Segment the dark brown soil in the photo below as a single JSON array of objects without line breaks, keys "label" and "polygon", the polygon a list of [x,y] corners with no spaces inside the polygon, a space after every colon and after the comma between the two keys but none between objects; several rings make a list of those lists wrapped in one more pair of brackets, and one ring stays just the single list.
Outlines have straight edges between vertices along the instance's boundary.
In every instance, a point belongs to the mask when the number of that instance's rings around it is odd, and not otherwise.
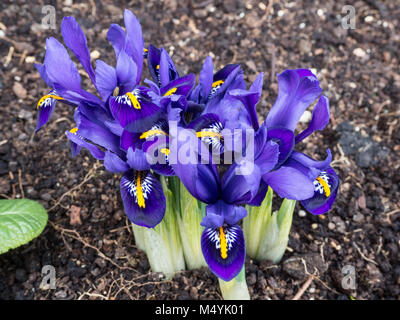
[{"label": "dark brown soil", "polygon": [[[72,160],[64,132],[73,126],[73,110],[59,105],[49,125],[34,136],[36,119],[35,104],[48,90],[33,66],[32,61],[43,62],[45,39],[51,35],[61,39],[60,26],[63,16],[74,15],[85,30],[90,49],[99,51],[101,59],[113,64],[113,52],[106,39],[106,31],[111,23],[123,23],[122,14],[125,7],[134,11],[141,21],[146,42],[165,47],[173,56],[182,73],[198,72],[206,56],[211,54],[218,67],[234,62],[242,63],[248,81],[253,80],[259,71],[265,72],[264,95],[259,107],[260,116],[265,117],[277,95],[276,73],[288,68],[315,68],[331,106],[331,124],[321,133],[314,134],[302,145],[309,155],[322,157],[328,146],[334,152],[334,165],[342,181],[336,205],[328,214],[321,216],[295,214],[288,250],[279,265],[246,261],[246,275],[252,299],[292,299],[307,278],[302,261],[306,262],[308,272],[318,271],[318,275],[303,295],[305,299],[400,299],[400,127],[399,123],[400,81],[399,68],[400,36],[400,6],[398,1],[353,1],[356,12],[356,29],[342,29],[340,18],[345,0],[244,2],[235,0],[219,1],[132,1],[128,6],[121,1],[90,1],[80,4],[69,1],[50,1],[57,9],[57,30],[43,30],[41,26],[43,2],[19,0],[0,2],[0,58],[2,63],[0,77],[0,192],[1,198],[29,198],[39,200],[49,211],[50,222],[41,236],[25,246],[0,256],[0,299],[221,299],[217,280],[208,269],[181,272],[170,281],[162,281],[159,274],[152,273],[144,253],[136,248],[119,196],[119,177],[107,172],[84,151]],[[42,265],[55,265],[57,277],[57,290],[39,290]],[[357,290],[346,291],[342,287],[342,268],[346,265],[355,266]],[[70,225],[70,209],[72,205],[80,208],[82,225]],[[85,77],[84,86],[89,87],[89,80]]]}]

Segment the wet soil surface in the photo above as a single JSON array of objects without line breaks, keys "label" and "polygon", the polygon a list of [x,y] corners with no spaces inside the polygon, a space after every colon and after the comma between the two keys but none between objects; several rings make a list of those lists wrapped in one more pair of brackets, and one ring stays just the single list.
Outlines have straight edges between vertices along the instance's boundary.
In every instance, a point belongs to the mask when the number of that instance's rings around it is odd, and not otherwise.
[{"label": "wet soil surface", "polygon": [[[246,276],[252,299],[292,299],[312,272],[316,275],[301,299],[400,299],[400,127],[399,123],[400,81],[399,68],[400,36],[400,6],[398,1],[354,1],[356,29],[344,29],[341,22],[342,10],[347,1],[235,1],[140,1],[124,2],[94,0],[79,4],[72,1],[49,1],[56,7],[56,29],[44,30],[41,24],[45,2],[19,1],[2,1],[0,5],[0,96],[0,198],[30,198],[40,201],[49,211],[49,224],[37,240],[0,256],[0,299],[221,299],[217,279],[206,269],[180,272],[173,279],[164,281],[161,274],[152,273],[144,253],[136,248],[132,233],[123,211],[119,191],[119,177],[105,171],[101,164],[95,162],[85,150],[72,160],[64,132],[73,127],[73,110],[59,104],[49,124],[35,135],[36,101],[49,90],[34,69],[33,62],[43,62],[45,39],[51,35],[61,39],[60,26],[63,16],[74,15],[84,29],[93,55],[113,65],[114,53],[106,39],[106,32],[111,23],[123,24],[122,18],[125,7],[134,11],[141,21],[146,43],[166,47],[182,73],[199,72],[206,56],[211,54],[218,68],[233,62],[242,64],[248,81],[253,81],[259,71],[265,73],[263,98],[258,107],[259,115],[264,118],[277,96],[276,73],[288,68],[314,68],[331,105],[331,123],[322,131],[305,140],[300,149],[321,160],[329,146],[334,154],[333,167],[337,170],[342,182],[335,206],[328,214],[321,216],[304,215],[300,206],[296,209],[288,249],[280,264],[246,260]],[[54,265],[56,272],[56,290],[40,290],[41,270],[44,265]],[[344,266],[354,266],[357,288],[345,290],[342,285]],[[71,223],[71,213],[78,212],[82,223]],[[83,77],[83,87],[90,88],[89,78]]]}]

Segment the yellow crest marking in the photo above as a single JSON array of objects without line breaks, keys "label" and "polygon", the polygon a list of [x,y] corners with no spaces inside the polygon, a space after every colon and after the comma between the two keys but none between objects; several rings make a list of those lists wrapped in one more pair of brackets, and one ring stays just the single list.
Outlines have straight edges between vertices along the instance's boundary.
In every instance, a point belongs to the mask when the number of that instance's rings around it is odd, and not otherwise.
[{"label": "yellow crest marking", "polygon": [[136,186],[136,193],[138,205],[141,208],[145,208],[145,200],[143,194],[143,192],[141,184],[141,176],[140,172],[137,173]]},{"label": "yellow crest marking", "polygon": [[135,95],[130,92],[126,93],[126,94],[129,98],[131,101],[134,108],[140,110],[141,108],[141,106],[138,100]]},{"label": "yellow crest marking", "polygon": [[169,148],[164,148],[160,149],[160,152],[168,156],[170,152]]},{"label": "yellow crest marking", "polygon": [[316,177],[318,178],[316,179],[322,186],[324,190],[325,196],[328,197],[329,197],[331,192],[330,193],[330,189],[328,185],[325,180],[320,177]]},{"label": "yellow crest marking", "polygon": [[160,65],[157,65],[156,68],[158,71],[160,69]]},{"label": "yellow crest marking", "polygon": [[226,237],[224,232],[223,227],[219,227],[219,233],[220,243],[220,247],[221,255],[222,259],[226,259],[227,257],[227,242]]},{"label": "yellow crest marking", "polygon": [[219,80],[214,82],[213,81],[212,88],[213,88],[223,84],[225,82],[223,80]]},{"label": "yellow crest marking", "polygon": [[159,134],[162,135],[168,135],[162,130],[154,129],[156,130],[149,130],[143,133],[142,134],[139,138],[141,139],[145,139],[151,136]]},{"label": "yellow crest marking", "polygon": [[201,132],[196,132],[196,136],[200,138],[205,137],[215,137],[222,138],[222,135],[216,132],[210,131],[199,131]]},{"label": "yellow crest marking", "polygon": [[70,130],[69,131],[74,134],[78,131],[78,128],[76,127],[74,128],[73,128]]},{"label": "yellow crest marking", "polygon": [[164,96],[168,96],[174,94],[177,90],[177,88],[173,88],[169,90],[164,94]]},{"label": "yellow crest marking", "polygon": [[39,109],[39,108],[44,101],[48,98],[52,98],[58,100],[65,100],[65,99],[59,96],[51,94],[48,94],[44,96],[38,101],[37,105],[37,109]]}]

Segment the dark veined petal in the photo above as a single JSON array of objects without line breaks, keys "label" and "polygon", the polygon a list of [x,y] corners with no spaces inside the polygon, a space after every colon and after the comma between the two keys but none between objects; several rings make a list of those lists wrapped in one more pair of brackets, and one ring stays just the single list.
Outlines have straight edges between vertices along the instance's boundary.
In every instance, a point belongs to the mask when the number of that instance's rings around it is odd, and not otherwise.
[{"label": "dark veined petal", "polygon": [[231,281],[241,270],[245,260],[245,242],[242,230],[237,224],[232,226],[222,226],[218,228],[207,228],[202,232],[201,243],[202,250],[205,260],[212,271],[212,272],[225,281]]},{"label": "dark veined petal", "polygon": [[63,100],[65,99],[61,97],[55,92],[57,91],[53,90],[48,93],[48,94],[44,96],[38,101],[37,105],[38,115],[37,126],[35,131],[37,132],[41,127],[47,123],[50,117],[54,110],[56,103],[57,100]]},{"label": "dark veined petal", "polygon": [[144,98],[139,89],[137,89],[120,96],[111,96],[109,102],[110,110],[114,118],[127,130],[133,132],[143,132],[149,129],[154,122],[156,121],[160,114],[161,110],[158,106]]},{"label": "dark veined petal", "polygon": [[125,212],[127,215],[130,221],[140,226],[152,228],[162,221],[165,213],[166,203],[161,184],[150,171],[140,171],[130,170],[123,175],[120,184],[120,190]]},{"label": "dark veined petal", "polygon": [[88,74],[93,84],[96,84],[95,78],[95,74],[93,68],[91,64],[90,52],[87,45],[87,40],[80,26],[76,21],[74,17],[64,17],[61,26],[61,30],[64,42],[71,50],[77,58],[84,68]]},{"label": "dark veined petal", "polygon": [[100,148],[93,144],[87,141],[77,132],[79,130],[76,128],[74,128],[69,131],[65,132],[67,136],[70,141],[71,147],[72,157],[75,157],[80,151],[82,147],[83,147],[89,150],[93,157],[99,160],[103,160],[105,156],[105,153]]},{"label": "dark veined petal", "polygon": [[330,167],[329,168],[321,172],[314,182],[315,189],[313,197],[309,199],[301,201],[301,202],[305,209],[311,213],[316,215],[325,213],[330,210],[336,198],[340,182],[338,177],[335,171]]},{"label": "dark veined petal", "polygon": [[319,85],[319,82],[316,76],[311,73],[311,71],[304,69],[298,69],[296,70],[286,70],[278,75],[278,83],[279,87],[277,100],[268,115],[266,121],[268,128],[277,127],[285,128],[289,130],[294,131],[298,121],[308,106],[321,94],[322,90]]},{"label": "dark veined petal", "polygon": [[188,126],[189,129],[193,129],[196,133],[197,137],[206,145],[209,146],[212,150],[220,153],[224,153],[224,147],[222,131],[224,128],[221,122],[219,117],[215,114],[211,113],[207,113],[199,117],[190,123]]},{"label": "dark veined petal", "polygon": [[329,122],[330,113],[329,110],[329,102],[328,98],[322,95],[319,99],[313,110],[312,114],[312,118],[307,128],[296,136],[295,141],[296,144],[303,140],[315,131],[323,129]]},{"label": "dark veined petal", "polygon": [[160,92],[161,96],[165,97],[173,95],[181,95],[186,96],[189,94],[193,87],[195,82],[195,75],[193,74],[189,74],[181,78],[179,78],[170,82],[165,86],[161,88]]}]

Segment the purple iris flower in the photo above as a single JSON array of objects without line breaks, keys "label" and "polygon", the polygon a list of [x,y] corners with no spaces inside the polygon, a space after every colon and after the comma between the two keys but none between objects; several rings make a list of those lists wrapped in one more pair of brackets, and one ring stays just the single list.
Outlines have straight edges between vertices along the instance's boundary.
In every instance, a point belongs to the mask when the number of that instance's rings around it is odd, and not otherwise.
[{"label": "purple iris flower", "polygon": [[245,89],[246,85],[243,79],[243,71],[239,65],[235,64],[229,64],[214,74],[213,71],[213,62],[210,56],[206,58],[199,76],[199,83],[193,91],[189,99],[191,101],[199,105],[204,105],[204,109],[203,114],[208,113],[214,113],[219,114],[220,112],[224,112],[220,103],[229,91],[235,89]]},{"label": "purple iris flower", "polygon": [[109,171],[123,174],[120,184],[120,190],[125,212],[130,220],[132,222],[140,226],[152,228],[161,222],[164,216],[166,207],[166,202],[161,183],[151,171],[151,167],[146,158],[144,151],[140,149],[134,150],[130,147],[124,156],[119,156],[115,153],[111,151],[106,151],[104,159],[104,166]]},{"label": "purple iris flower", "polygon": [[[266,130],[260,130],[255,139],[259,141],[254,151],[254,162],[249,163],[244,159],[228,166],[227,170],[222,174],[220,169],[226,165],[219,167],[212,161],[206,164],[201,162],[201,157],[212,158],[210,154],[198,151],[197,146],[187,149],[187,145],[178,139],[181,129],[178,128],[177,136],[172,138],[172,146],[176,145],[176,155],[182,154],[184,150],[190,153],[189,158],[198,159],[197,163],[182,163],[179,158],[172,166],[176,174],[190,193],[199,200],[207,204],[206,215],[201,224],[205,227],[202,235],[201,244],[204,257],[211,270],[219,277],[226,281],[233,279],[240,271],[244,263],[245,255],[245,247],[243,233],[238,223],[242,219],[248,214],[243,205],[250,202],[258,196],[259,187],[262,174],[267,172],[274,168],[278,159],[278,146],[275,142],[266,140]],[[208,146],[198,134],[202,132],[210,133],[214,131],[185,131],[185,135],[191,135],[190,141],[197,141],[196,138],[200,138],[199,143]],[[210,119],[215,119],[215,115],[209,115]],[[193,129],[197,126],[188,125]]]},{"label": "purple iris flower", "polygon": [[179,78],[179,74],[171,58],[168,54],[165,49],[161,48],[157,48],[152,45],[149,45],[147,53],[147,57],[149,72],[157,86],[161,88],[169,84],[170,82]]},{"label": "purple iris flower", "polygon": [[[97,97],[81,88],[81,78],[76,66],[70,58],[66,49],[57,39],[50,37],[46,42],[46,53],[43,65],[34,64],[41,76],[48,86],[52,88],[50,92],[39,100],[37,107],[39,112],[36,131],[38,131],[43,125],[47,123],[54,110],[57,101],[59,101],[75,106],[82,102],[99,105],[104,107],[104,102]],[[94,81],[94,72],[90,62],[90,54],[86,44],[86,39],[82,31],[73,17],[65,17],[61,27],[65,44],[68,46],[82,64],[92,81]]]},{"label": "purple iris flower", "polygon": [[[339,184],[339,180],[334,170],[330,167],[331,157],[331,152],[328,148],[326,160],[318,161],[312,159],[300,152],[294,150],[295,145],[303,140],[315,131],[323,129],[329,123],[329,101],[322,93],[317,77],[310,71],[306,69],[298,69],[296,70],[287,70],[278,75],[279,89],[278,97],[262,126],[266,126],[268,130],[268,140],[274,141],[279,144],[279,157],[278,162],[274,170],[263,175],[263,189],[265,189],[265,184],[269,185],[279,196],[300,201],[307,210],[314,214],[322,214],[330,209],[336,197]],[[312,118],[307,128],[295,137],[294,131],[301,116],[315,99],[319,99],[312,112]]]}]

